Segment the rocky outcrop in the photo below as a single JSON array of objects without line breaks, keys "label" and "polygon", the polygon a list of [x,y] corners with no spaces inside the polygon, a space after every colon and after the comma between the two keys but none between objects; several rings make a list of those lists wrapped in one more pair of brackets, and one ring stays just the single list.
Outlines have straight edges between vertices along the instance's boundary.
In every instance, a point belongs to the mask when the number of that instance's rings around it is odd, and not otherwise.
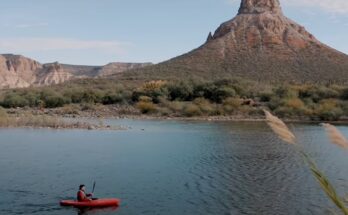
[{"label": "rocky outcrop", "polygon": [[221,25],[216,31],[213,36],[214,40],[220,38],[223,40],[233,42],[233,45],[240,47],[244,45],[251,47],[263,49],[264,48],[272,49],[276,46],[284,50],[289,49],[304,49],[313,45],[323,46],[314,36],[306,31],[304,27],[299,25],[286,17],[282,14],[279,1],[277,0],[243,0],[237,16],[233,19]]},{"label": "rocky outcrop", "polygon": [[274,13],[278,13],[279,14],[282,12],[280,7],[280,3],[279,0],[242,0],[238,15],[239,14],[258,14],[266,12]]},{"label": "rocky outcrop", "polygon": [[5,54],[0,56],[0,89],[9,88],[21,88],[33,86],[38,86],[55,84],[59,84],[73,79],[92,78],[116,74],[127,71],[128,69],[139,68],[150,65],[149,63],[111,63],[105,66],[80,66],[61,64],[57,62],[48,64],[41,64],[38,62],[20,55]]},{"label": "rocky outcrop", "polygon": [[18,55],[4,54],[6,55],[0,55],[0,87],[3,88],[26,87],[30,86],[34,82],[36,78],[36,73],[42,69],[42,65],[36,61],[26,58],[22,56]]},{"label": "rocky outcrop", "polygon": [[232,77],[239,77],[264,82],[299,82],[344,83],[348,83],[348,56],[320,42],[302,26],[284,16],[280,6],[279,0],[242,0],[240,8],[237,16],[219,26],[213,35],[208,37],[207,42],[200,47],[188,53],[157,65],[137,71],[132,75],[142,77],[155,77],[159,78],[174,77],[217,79]]},{"label": "rocky outcrop", "polygon": [[209,32],[206,42],[209,42],[214,39],[212,34],[213,33]]},{"label": "rocky outcrop", "polygon": [[49,85],[63,83],[70,80],[74,78],[72,74],[64,70],[61,65],[57,62],[50,64],[45,64],[42,69],[37,76],[36,80],[34,84],[35,85],[41,86],[42,85]]}]

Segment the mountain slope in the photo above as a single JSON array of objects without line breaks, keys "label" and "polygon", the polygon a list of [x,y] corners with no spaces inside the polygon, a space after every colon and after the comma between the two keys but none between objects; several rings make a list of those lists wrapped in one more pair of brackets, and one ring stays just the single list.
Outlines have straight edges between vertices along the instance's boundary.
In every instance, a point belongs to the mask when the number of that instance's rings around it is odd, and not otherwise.
[{"label": "mountain slope", "polygon": [[348,83],[348,56],[327,46],[319,41],[302,26],[284,16],[278,0],[242,0],[240,8],[236,17],[222,24],[213,35],[209,34],[207,41],[200,47],[188,53],[157,65],[122,75],[126,77],[171,78],[179,78],[198,77],[206,79],[213,79],[227,77],[240,77],[265,82],[297,82]]}]

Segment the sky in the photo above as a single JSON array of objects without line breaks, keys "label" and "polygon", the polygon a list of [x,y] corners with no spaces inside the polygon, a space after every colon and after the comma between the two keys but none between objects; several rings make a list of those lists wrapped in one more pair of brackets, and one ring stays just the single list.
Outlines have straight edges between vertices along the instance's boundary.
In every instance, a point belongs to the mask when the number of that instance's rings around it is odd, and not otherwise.
[{"label": "sky", "polygon": [[[56,62],[85,65],[102,65],[112,62],[150,62],[157,63],[188,52],[204,43],[210,31],[214,32],[221,23],[231,19],[236,15],[240,4],[240,0],[177,0],[173,1],[163,0],[27,0],[0,0],[0,25],[1,29],[0,40],[0,53],[7,53],[20,54],[34,59],[42,63]],[[348,54],[348,0],[280,0],[284,11],[285,15],[304,26],[321,41],[343,52]]]}]

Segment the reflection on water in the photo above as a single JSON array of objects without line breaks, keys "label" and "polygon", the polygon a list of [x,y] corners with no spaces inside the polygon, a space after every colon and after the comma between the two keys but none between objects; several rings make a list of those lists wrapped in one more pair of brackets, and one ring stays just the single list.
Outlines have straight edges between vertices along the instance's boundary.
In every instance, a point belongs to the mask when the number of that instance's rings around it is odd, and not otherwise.
[{"label": "reflection on water", "polygon": [[[328,214],[328,210],[334,208],[313,178],[292,146],[281,143],[264,123],[202,123],[154,121],[126,121],[109,121],[131,127],[129,131],[67,131],[12,129],[0,130],[1,139],[0,144],[0,214],[58,215],[83,214],[117,214],[121,215],[138,214],[190,215],[195,214],[263,214],[267,215],[294,214]],[[341,193],[348,190],[348,170],[346,166],[348,159],[347,153],[328,143],[326,136],[321,127],[314,125],[293,125],[296,134],[307,150],[329,177]],[[71,208],[60,207],[58,203],[63,199],[74,199],[78,185],[82,183],[92,186],[94,179],[99,183],[94,193],[99,197],[108,198],[113,197],[122,199],[121,207],[115,210],[111,209],[81,211]],[[348,136],[348,126],[339,128]]]},{"label": "reflection on water", "polygon": [[96,214],[107,213],[111,214],[112,213],[116,213],[116,212],[118,208],[119,207],[111,207],[109,208],[93,208],[95,209],[90,208],[86,208],[76,209],[77,213],[77,215],[92,215]]}]

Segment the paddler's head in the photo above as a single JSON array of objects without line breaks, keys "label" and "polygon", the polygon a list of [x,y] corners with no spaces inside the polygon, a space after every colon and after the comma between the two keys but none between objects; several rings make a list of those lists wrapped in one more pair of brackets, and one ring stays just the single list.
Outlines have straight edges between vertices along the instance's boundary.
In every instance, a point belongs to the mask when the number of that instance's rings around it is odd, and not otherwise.
[{"label": "paddler's head", "polygon": [[85,191],[85,185],[83,184],[79,186],[79,190],[84,191]]}]

